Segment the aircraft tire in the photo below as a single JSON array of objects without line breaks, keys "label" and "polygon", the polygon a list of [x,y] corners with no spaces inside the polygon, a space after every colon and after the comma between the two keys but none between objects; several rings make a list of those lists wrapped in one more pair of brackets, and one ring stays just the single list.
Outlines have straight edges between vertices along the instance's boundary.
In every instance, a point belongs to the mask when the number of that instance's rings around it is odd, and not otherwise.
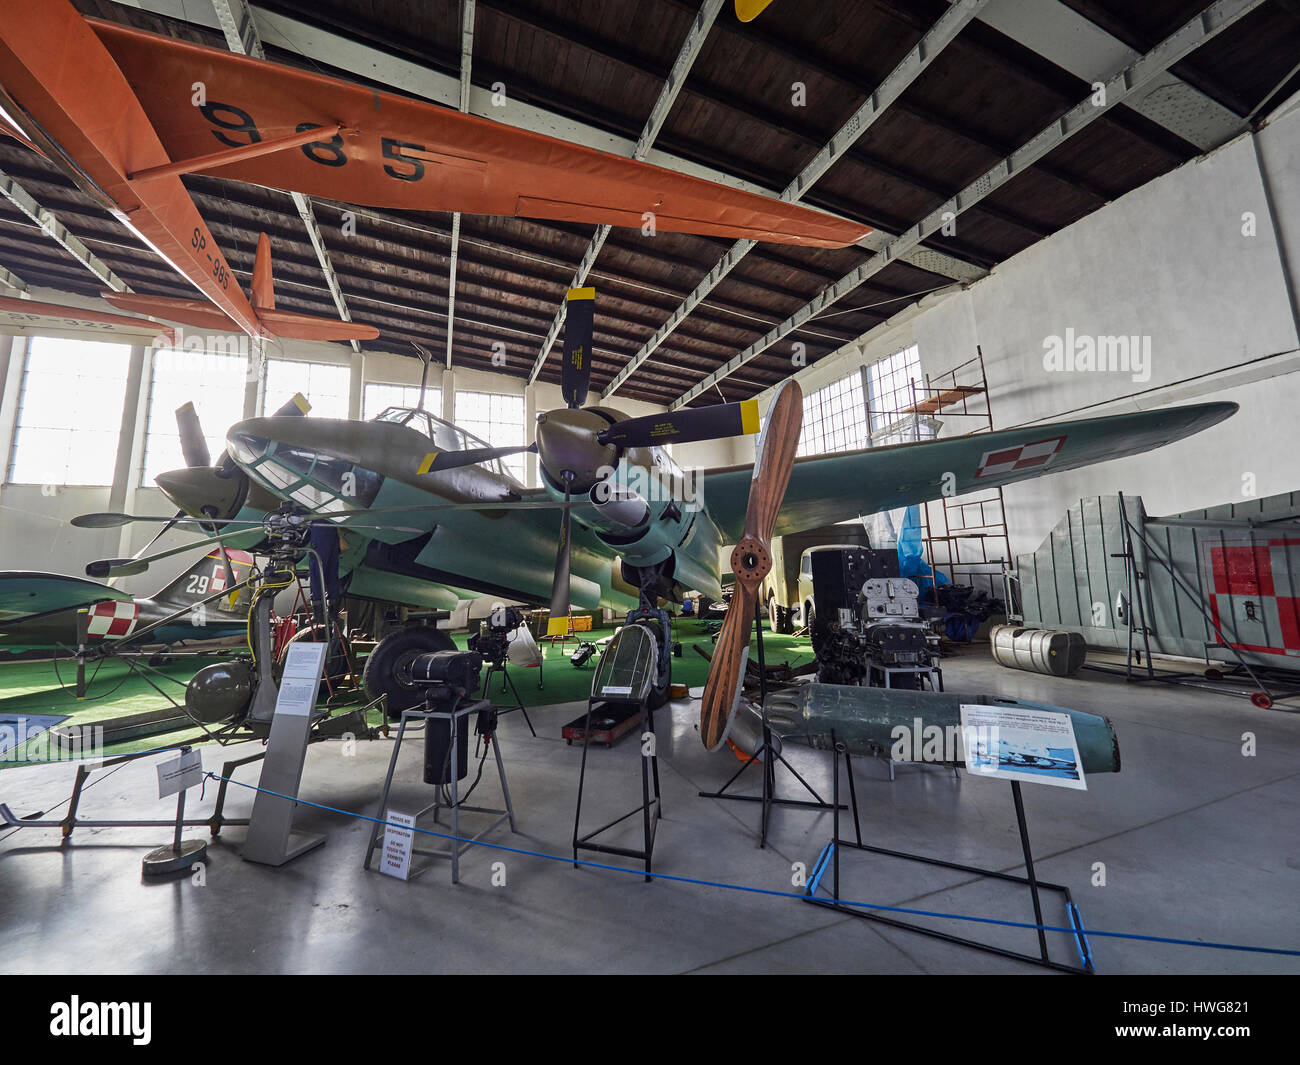
[{"label": "aircraft tire", "polygon": [[411,665],[419,655],[433,651],[455,650],[455,644],[447,633],[429,626],[415,625],[398,631],[383,638],[367,658],[363,672],[363,684],[367,697],[372,700],[382,695],[387,696],[387,710],[390,717],[398,715],[401,711],[418,707],[423,701],[423,694],[410,678]]}]

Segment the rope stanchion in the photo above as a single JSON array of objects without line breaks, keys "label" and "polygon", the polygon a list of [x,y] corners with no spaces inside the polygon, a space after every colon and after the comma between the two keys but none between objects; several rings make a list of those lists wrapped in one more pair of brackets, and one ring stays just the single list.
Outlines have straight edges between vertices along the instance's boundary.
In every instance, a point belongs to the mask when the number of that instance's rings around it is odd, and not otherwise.
[{"label": "rope stanchion", "polygon": [[[1300,957],[1300,949],[1271,948],[1074,927],[1054,926],[961,914],[923,910],[857,901],[840,900],[840,905],[879,911],[1065,934],[1074,937],[1083,935],[1222,950]],[[456,843],[472,842],[450,834],[391,822],[375,817],[277,793],[254,785],[223,777],[208,771],[206,777],[295,802],[300,805],[380,825],[428,835]],[[642,870],[531,850],[476,839],[475,846],[544,860],[640,876],[644,875]],[[777,890],[656,872],[655,879],[739,892],[802,900],[808,897],[805,893]]]}]

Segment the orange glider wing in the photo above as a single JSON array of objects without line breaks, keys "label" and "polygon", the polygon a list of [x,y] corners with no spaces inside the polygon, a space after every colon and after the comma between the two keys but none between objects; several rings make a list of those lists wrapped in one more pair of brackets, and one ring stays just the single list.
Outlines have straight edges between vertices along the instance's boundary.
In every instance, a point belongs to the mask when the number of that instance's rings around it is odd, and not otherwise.
[{"label": "orange glider wing", "polygon": [[53,304],[18,298],[0,297],[0,334],[45,334],[111,341],[119,340],[175,343],[175,333],[169,328],[141,318],[132,318],[95,310]]},{"label": "orange glider wing", "polygon": [[[227,333],[233,325],[227,316],[207,300],[196,298],[179,298],[107,291],[100,294],[106,301],[121,309],[149,315],[219,333]],[[272,308],[260,308],[257,312],[266,333],[279,338],[328,341],[371,340],[378,337],[379,331],[375,327],[347,321],[325,318]]]},{"label": "orange glider wing", "polygon": [[250,335],[259,336],[262,328],[209,230],[178,177],[161,178],[136,187],[129,175],[171,162],[130,85],[85,20],[69,3],[51,2],[33,5],[27,0],[0,0],[0,84],[16,108],[10,115],[46,156],[60,165],[79,186],[134,231]]},{"label": "orange glider wing", "polygon": [[[472,213],[642,227],[652,213],[656,229],[822,247],[842,247],[862,239],[871,228],[808,208],[735,189],[416,100],[380,92],[333,78],[88,18],[89,25],[117,63],[173,163],[291,136],[313,126],[342,128],[316,141],[204,169],[207,174],[373,207]],[[195,83],[201,83],[205,99],[195,105]]]}]

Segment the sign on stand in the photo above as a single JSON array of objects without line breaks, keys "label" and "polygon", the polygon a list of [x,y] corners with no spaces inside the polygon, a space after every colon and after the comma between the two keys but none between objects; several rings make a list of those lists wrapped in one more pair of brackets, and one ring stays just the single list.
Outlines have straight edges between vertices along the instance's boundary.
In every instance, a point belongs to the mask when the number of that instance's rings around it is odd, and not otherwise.
[{"label": "sign on stand", "polygon": [[390,823],[385,826],[380,872],[404,880],[408,880],[416,819],[415,816],[399,813],[389,809],[384,820]]},{"label": "sign on stand", "polygon": [[314,710],[326,654],[325,643],[301,642],[290,644],[282,673],[261,776],[242,856],[246,860],[278,866],[325,842],[325,835],[293,832],[293,820]]}]

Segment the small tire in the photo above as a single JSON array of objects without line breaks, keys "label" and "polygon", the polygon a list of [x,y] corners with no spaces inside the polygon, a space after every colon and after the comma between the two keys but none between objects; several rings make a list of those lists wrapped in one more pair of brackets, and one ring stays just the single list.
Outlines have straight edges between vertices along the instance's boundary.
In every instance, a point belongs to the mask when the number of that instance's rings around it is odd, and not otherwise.
[{"label": "small tire", "polygon": [[455,650],[455,644],[448,634],[432,627],[416,625],[398,631],[383,638],[367,658],[363,672],[363,684],[367,698],[372,700],[386,695],[388,715],[392,718],[423,703],[422,691],[411,681],[411,667],[416,657],[434,651]]},{"label": "small tire", "polygon": [[1271,709],[1273,706],[1273,700],[1268,694],[1262,691],[1256,691],[1249,697],[1253,705],[1261,709]]}]

